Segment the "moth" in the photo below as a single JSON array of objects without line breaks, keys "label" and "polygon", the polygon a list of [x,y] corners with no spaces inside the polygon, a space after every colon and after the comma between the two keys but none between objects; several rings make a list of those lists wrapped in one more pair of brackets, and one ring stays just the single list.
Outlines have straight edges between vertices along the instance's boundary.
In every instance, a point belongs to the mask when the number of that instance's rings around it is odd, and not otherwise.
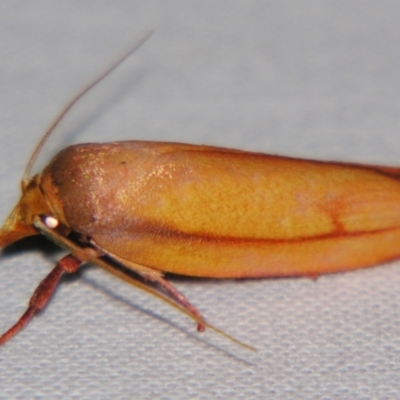
[{"label": "moth", "polygon": [[[0,248],[28,236],[41,234],[70,251],[38,286],[25,313],[16,324],[0,337],[0,344],[4,344],[24,327],[38,310],[44,309],[63,274],[76,272],[84,263],[93,263],[178,307],[197,322],[199,330],[211,327],[196,308],[163,277],[165,273],[214,278],[257,278],[320,275],[371,266],[398,258],[400,253],[400,168],[307,160],[207,146],[176,143],[134,141],[80,144],[68,147],[57,154],[39,175],[30,176],[31,167],[44,142],[69,110],[84,94],[119,65],[147,38],[81,92],[70,102],[44,136],[31,157],[21,184],[22,196],[0,231]],[[144,282],[131,277],[130,270],[143,278]],[[157,288],[146,286],[146,280],[156,284]]]}]

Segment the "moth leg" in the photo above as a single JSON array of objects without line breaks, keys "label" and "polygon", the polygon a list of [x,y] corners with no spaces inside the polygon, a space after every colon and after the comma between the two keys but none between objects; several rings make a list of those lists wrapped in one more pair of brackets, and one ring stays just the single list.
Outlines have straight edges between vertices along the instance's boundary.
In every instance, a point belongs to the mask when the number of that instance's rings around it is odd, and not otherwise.
[{"label": "moth leg", "polygon": [[0,337],[0,345],[3,345],[25,327],[36,313],[41,310],[46,306],[53,294],[61,278],[64,273],[73,273],[77,271],[84,261],[71,254],[64,257],[59,261],[51,272],[43,279],[34,292],[30,300],[28,308],[15,325],[14,325]]},{"label": "moth leg", "polygon": [[[156,283],[160,286],[174,299],[184,308],[187,310],[199,320],[204,322],[204,319],[199,310],[189,302],[189,300],[170,283],[165,279],[161,276],[155,279],[149,278],[144,275],[143,274],[143,278],[151,280]],[[205,325],[198,321],[197,324],[197,329],[200,333],[205,330]]]},{"label": "moth leg", "polygon": [[[161,273],[150,268],[118,258],[116,260],[122,263],[120,264],[127,266],[142,277],[144,279],[157,284],[168,293],[171,297],[173,299],[191,314],[197,321],[197,327],[198,331],[205,331],[205,325],[201,322],[205,322],[204,318],[197,308],[191,304],[187,298],[174,287],[171,283],[164,279]],[[114,257],[113,254],[109,256]]]},{"label": "moth leg", "polygon": [[[76,259],[82,261],[91,262],[100,266],[121,278],[126,280],[142,289],[162,298],[164,295],[144,285],[132,278],[125,272],[121,270],[101,259],[101,256],[106,255],[123,266],[135,272],[145,279],[157,284],[166,291],[175,302],[186,310],[197,322],[199,331],[203,331],[208,324],[198,310],[178,291],[168,282],[164,279],[161,272],[119,257],[114,254],[108,252],[96,243],[93,239],[89,241],[95,248],[85,247],[81,247],[71,241],[55,229],[50,228],[46,223],[46,215],[38,216],[34,219],[34,226],[45,236],[60,246],[70,250]],[[29,321],[32,316],[29,316],[25,324],[15,332],[18,332]],[[0,344],[3,342],[0,336]]]},{"label": "moth leg", "polygon": [[193,306],[185,296],[181,293],[170,283],[165,279],[163,277],[161,272],[153,269],[133,262],[122,258],[101,248],[93,239],[89,242],[94,245],[97,250],[101,251],[117,262],[140,275],[144,279],[157,284],[163,289],[180,305],[185,309],[196,319],[198,323],[197,327],[198,331],[205,331],[205,325],[201,322],[205,322],[204,318],[195,306]]}]

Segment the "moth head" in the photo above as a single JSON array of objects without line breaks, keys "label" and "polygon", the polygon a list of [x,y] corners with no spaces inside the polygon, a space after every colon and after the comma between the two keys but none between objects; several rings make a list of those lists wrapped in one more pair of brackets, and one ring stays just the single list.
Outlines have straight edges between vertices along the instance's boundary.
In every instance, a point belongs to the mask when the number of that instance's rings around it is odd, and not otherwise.
[{"label": "moth head", "polygon": [[21,185],[22,189],[22,194],[20,199],[4,223],[0,231],[0,248],[7,246],[25,237],[35,235],[39,233],[32,223],[36,215],[49,214],[49,208],[39,185],[39,176],[35,175],[32,179],[26,182],[24,180]]}]

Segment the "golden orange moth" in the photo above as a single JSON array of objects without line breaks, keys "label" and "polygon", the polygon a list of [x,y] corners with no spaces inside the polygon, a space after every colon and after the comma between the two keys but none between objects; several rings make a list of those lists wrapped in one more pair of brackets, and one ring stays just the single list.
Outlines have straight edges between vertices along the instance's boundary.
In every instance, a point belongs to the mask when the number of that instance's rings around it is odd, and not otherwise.
[{"label": "golden orange moth", "polygon": [[[0,230],[0,248],[27,236],[42,234],[72,252],[61,260],[37,288],[25,313],[16,324],[0,337],[0,345],[5,343],[25,326],[36,312],[46,306],[63,273],[75,273],[84,262],[94,263],[181,308],[198,323],[199,330],[209,325],[196,308],[163,277],[164,273],[217,278],[249,278],[295,276],[313,276],[370,266],[400,257],[400,168],[305,160],[206,146],[172,143],[130,141],[99,144],[90,143],[71,146],[59,152],[41,173],[29,178],[31,166],[45,140],[67,112],[84,93],[121,63],[125,56],[72,100],[52,125],[33,154],[22,182],[22,197]],[[162,291],[158,292],[130,276],[126,271],[133,271],[143,278],[159,285]]]}]

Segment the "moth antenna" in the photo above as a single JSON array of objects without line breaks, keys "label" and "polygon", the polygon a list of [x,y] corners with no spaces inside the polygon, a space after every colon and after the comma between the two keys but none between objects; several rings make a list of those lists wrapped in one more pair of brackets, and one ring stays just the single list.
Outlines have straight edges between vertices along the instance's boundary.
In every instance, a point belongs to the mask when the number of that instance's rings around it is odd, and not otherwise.
[{"label": "moth antenna", "polygon": [[143,34],[127,52],[115,62],[112,64],[102,73],[86,86],[71,99],[61,111],[51,124],[42,137],[32,154],[26,167],[21,184],[23,190],[29,182],[31,169],[39,153],[52,133],[62,120],[80,99],[95,86],[105,78],[112,72],[130,56],[153,34],[154,30],[150,30]]}]

